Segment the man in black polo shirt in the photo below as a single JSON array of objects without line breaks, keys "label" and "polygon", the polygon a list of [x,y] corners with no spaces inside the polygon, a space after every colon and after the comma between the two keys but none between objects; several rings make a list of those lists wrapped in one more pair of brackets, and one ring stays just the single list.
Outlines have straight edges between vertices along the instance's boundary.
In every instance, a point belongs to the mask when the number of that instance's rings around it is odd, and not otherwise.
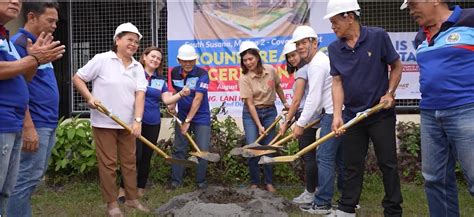
[{"label": "man in black polo shirt", "polygon": [[[402,65],[398,54],[395,50],[388,35],[383,29],[379,28],[361,26],[359,19],[360,7],[356,0],[330,0],[327,7],[327,14],[324,18],[329,19],[332,24],[332,28],[338,39],[329,45],[328,49],[331,66],[331,73],[333,80],[332,92],[334,109],[334,118],[332,127],[338,135],[345,133],[342,137],[343,157],[345,167],[344,178],[344,184],[336,213],[337,216],[355,216],[355,208],[359,201],[362,188],[365,160],[370,139],[373,143],[378,163],[383,176],[385,195],[382,202],[385,216],[402,216],[402,210],[401,205],[402,201],[397,165],[395,130],[395,92],[401,77]],[[337,130],[345,122],[355,117],[356,113],[363,111],[383,101],[387,101],[385,109],[360,122],[343,133]],[[391,68],[391,74],[387,73],[389,64]],[[345,110],[341,111],[344,104]]]}]

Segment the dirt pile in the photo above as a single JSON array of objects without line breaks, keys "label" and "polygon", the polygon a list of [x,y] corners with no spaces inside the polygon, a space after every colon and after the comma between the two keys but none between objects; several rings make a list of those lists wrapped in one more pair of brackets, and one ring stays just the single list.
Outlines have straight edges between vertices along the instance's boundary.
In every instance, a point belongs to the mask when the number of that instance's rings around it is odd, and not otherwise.
[{"label": "dirt pile", "polygon": [[279,217],[288,216],[285,212],[295,207],[288,201],[275,195],[259,189],[233,188],[228,188],[211,186],[205,190],[196,191],[180,195],[173,198],[165,204],[158,208],[155,213],[161,216],[173,216],[177,217],[200,216],[232,216],[247,217],[260,216]]}]

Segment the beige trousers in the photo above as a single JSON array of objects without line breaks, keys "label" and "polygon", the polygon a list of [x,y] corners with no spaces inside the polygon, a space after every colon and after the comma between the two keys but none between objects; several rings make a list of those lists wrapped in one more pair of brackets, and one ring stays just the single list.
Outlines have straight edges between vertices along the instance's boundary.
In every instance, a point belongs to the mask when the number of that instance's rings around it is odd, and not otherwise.
[{"label": "beige trousers", "polygon": [[118,194],[118,187],[116,183],[118,162],[118,158],[120,162],[121,173],[123,178],[125,191],[125,196],[127,200],[133,200],[138,198],[137,191],[136,159],[136,138],[126,130],[120,129],[115,129],[99,128],[93,127],[93,133],[96,146],[96,151],[100,180],[100,186],[103,202],[110,203],[116,201]]}]

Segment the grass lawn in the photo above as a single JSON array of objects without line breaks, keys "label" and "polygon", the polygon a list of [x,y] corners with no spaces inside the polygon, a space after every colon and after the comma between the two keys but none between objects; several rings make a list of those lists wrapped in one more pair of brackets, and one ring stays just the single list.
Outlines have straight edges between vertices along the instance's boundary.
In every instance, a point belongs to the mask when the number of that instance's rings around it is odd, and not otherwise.
[{"label": "grass lawn", "polygon": [[[53,187],[41,186],[33,197],[32,201],[34,214],[33,216],[105,216],[105,204],[102,203],[97,181],[88,183],[86,182],[73,182],[69,183],[63,187]],[[362,208],[358,212],[360,216],[368,217],[375,216],[382,216],[381,200],[384,193],[380,178],[376,176],[366,176],[364,184],[364,188],[360,204]],[[427,202],[422,186],[410,184],[402,184],[402,193],[404,200],[403,206],[404,210],[404,216],[428,216],[427,209]],[[174,196],[194,190],[194,187],[185,187],[168,194],[164,193],[163,186],[156,185],[148,190],[142,201],[151,209],[155,209],[167,201]],[[474,199],[468,194],[466,185],[461,185],[459,196],[461,216],[473,216],[474,210]],[[277,187],[278,189],[278,194],[288,199],[290,199],[299,194],[303,188],[302,186],[289,187]],[[132,210],[121,209],[129,216],[146,216],[148,215]],[[298,210],[294,210],[288,215],[293,216],[312,216],[303,213]]]}]

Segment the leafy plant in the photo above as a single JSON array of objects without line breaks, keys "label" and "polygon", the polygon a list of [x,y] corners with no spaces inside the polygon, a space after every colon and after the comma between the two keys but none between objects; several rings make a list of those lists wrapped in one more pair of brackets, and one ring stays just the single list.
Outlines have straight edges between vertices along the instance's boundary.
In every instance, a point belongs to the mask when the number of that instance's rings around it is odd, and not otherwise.
[{"label": "leafy plant", "polygon": [[97,169],[97,163],[95,153],[95,145],[93,144],[91,126],[89,120],[85,119],[81,119],[77,116],[67,120],[62,119],[59,122],[56,133],[57,142],[52,150],[52,154],[48,174],[54,177],[57,176],[62,176],[66,177],[89,174]]},{"label": "leafy plant", "polygon": [[[151,162],[149,178],[151,182],[165,184],[169,179],[171,172],[171,165],[165,162],[164,158],[160,157],[162,156],[158,156],[155,153],[153,158],[152,156]],[[161,140],[157,143],[160,148],[167,153],[171,154],[171,148],[173,143],[171,138],[167,140]]]},{"label": "leafy plant", "polygon": [[412,122],[399,122],[396,127],[398,143],[399,145],[398,149],[399,172],[401,179],[410,182],[414,182],[418,184],[423,184],[423,179],[421,173],[421,151],[420,128],[420,124]]},{"label": "leafy plant", "polygon": [[219,115],[227,115],[224,103],[219,107],[212,109],[211,114],[211,145],[210,152],[219,153],[221,157],[220,161],[216,163],[209,163],[208,177],[210,181],[216,182],[221,184],[225,184],[247,182],[249,175],[245,160],[244,158],[234,157],[229,154],[230,150],[236,147],[242,146],[242,144],[245,144],[245,139],[236,122],[231,116],[227,116],[223,119],[219,119]]},{"label": "leafy plant", "polygon": [[[281,183],[294,184],[302,182],[305,178],[304,163],[302,159],[295,161],[290,164],[279,164],[275,165],[274,170],[274,179]],[[283,148],[281,155],[293,155],[299,151],[299,146],[297,140],[292,139],[287,145],[285,150]]]}]

